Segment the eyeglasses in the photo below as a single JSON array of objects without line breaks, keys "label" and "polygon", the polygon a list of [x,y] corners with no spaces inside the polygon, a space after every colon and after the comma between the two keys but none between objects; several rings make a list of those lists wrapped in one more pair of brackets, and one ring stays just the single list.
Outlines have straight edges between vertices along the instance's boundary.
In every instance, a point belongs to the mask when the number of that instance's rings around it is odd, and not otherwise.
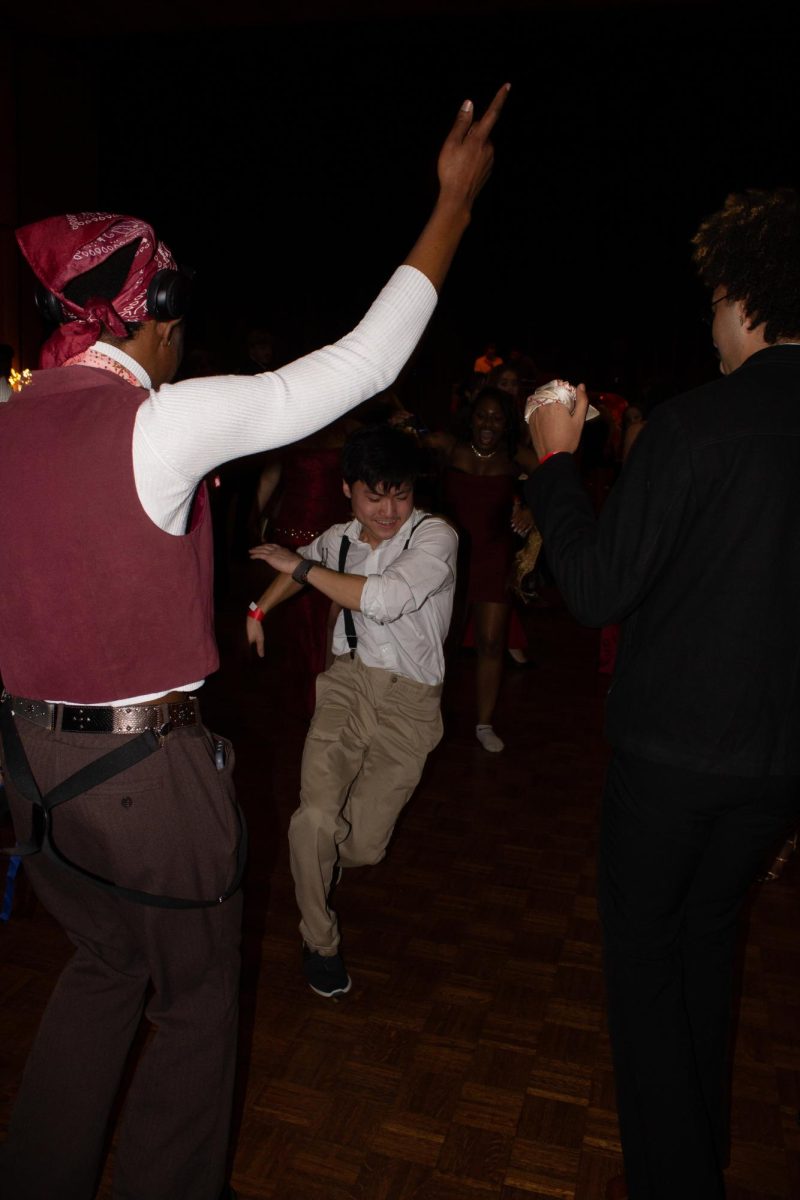
[{"label": "eyeglasses", "polygon": [[722,301],[728,299],[728,294],[726,293],[709,302],[711,310],[712,311],[703,313],[701,316],[703,323],[709,326],[713,323],[715,306]]}]

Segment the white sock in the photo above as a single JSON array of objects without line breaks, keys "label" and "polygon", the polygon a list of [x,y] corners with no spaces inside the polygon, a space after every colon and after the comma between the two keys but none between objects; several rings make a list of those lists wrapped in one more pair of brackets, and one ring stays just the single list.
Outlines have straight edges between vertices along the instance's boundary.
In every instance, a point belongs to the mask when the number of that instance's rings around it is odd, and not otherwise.
[{"label": "white sock", "polygon": [[476,737],[484,749],[490,752],[495,753],[501,752],[504,748],[504,742],[496,735],[491,724],[478,724],[476,727]]}]

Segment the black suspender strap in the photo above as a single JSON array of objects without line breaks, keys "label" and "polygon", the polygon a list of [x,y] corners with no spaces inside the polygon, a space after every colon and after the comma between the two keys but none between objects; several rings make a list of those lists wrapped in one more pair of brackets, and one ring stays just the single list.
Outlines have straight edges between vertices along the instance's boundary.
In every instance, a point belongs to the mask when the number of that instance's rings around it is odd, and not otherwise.
[{"label": "black suspender strap", "polygon": [[[353,615],[351,609],[343,609],[345,632],[351,658],[354,657],[358,642]],[[339,573],[345,573],[346,560],[351,540],[346,535],[342,535],[339,554],[338,569]],[[432,516],[432,514],[425,514],[411,529],[403,548],[403,552],[408,549],[414,533],[421,524]]]},{"label": "black suspender strap", "polygon": [[433,514],[427,513],[421,517],[419,521],[413,526],[411,530],[404,546],[404,551],[408,549],[414,533],[419,526],[425,521],[431,518]]},{"label": "black suspender strap", "polygon": [[[344,608],[343,613],[345,631],[351,658],[354,657],[358,642],[352,610]],[[350,545],[350,541],[347,535],[343,535],[341,541],[339,557],[338,569],[340,573],[345,573],[346,560]]]},{"label": "black suspender strap", "polygon": [[42,851],[67,870],[95,886],[129,901],[153,907],[176,909],[191,909],[215,906],[227,899],[238,889],[243,875],[247,852],[247,833],[241,810],[236,806],[239,829],[236,873],[233,881],[221,896],[207,900],[191,900],[126,888],[89,872],[63,855],[54,842],[51,813],[54,808],[103,783],[140,762],[160,748],[161,742],[157,734],[150,730],[114,749],[76,772],[43,796],[35,780],[8,703],[0,704],[0,727],[8,775],[15,788],[32,806],[32,836],[29,841],[3,852],[15,856],[26,856]]}]

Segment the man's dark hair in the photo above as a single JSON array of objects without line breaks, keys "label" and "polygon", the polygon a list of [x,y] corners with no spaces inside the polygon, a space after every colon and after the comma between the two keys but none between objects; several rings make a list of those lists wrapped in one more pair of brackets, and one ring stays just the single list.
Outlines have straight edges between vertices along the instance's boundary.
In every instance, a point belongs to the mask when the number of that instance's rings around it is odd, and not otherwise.
[{"label": "man's dark hair", "polygon": [[765,325],[764,338],[767,343],[797,337],[800,332],[800,197],[794,189],[781,188],[770,191],[753,189],[728,196],[722,209],[705,220],[692,240],[695,247],[694,258],[702,282],[712,290],[723,286],[727,299],[742,301],[751,326]]},{"label": "man's dark hair", "polygon": [[[77,276],[64,286],[63,293],[67,299],[82,307],[92,298],[99,297],[113,301],[123,288],[141,239],[136,239],[130,243],[122,247],[94,268]],[[142,322],[126,322],[125,326],[129,338],[142,326]]]},{"label": "man's dark hair", "polygon": [[387,424],[380,424],[359,429],[348,437],[342,451],[342,472],[344,480],[351,486],[360,479],[372,490],[397,488],[405,484],[413,485],[420,472],[421,456],[416,439],[411,432]]},{"label": "man's dark hair", "polygon": [[519,413],[513,397],[502,389],[492,386],[488,386],[480,389],[458,415],[459,430],[457,435],[462,442],[470,443],[472,438],[472,423],[476,409],[482,400],[494,400],[502,409],[506,425],[504,436],[509,457],[513,460],[518,448],[521,430]]},{"label": "man's dark hair", "polygon": [[0,345],[0,377],[6,377],[10,373],[13,360],[13,346],[4,343]]}]

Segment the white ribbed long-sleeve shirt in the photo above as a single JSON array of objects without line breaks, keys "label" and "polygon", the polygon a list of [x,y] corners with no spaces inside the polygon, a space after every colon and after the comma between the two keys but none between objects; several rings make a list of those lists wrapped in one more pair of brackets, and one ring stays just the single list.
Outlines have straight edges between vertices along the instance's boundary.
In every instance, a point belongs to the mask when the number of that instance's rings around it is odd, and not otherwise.
[{"label": "white ribbed long-sleeve shirt", "polygon": [[132,443],[133,467],[138,495],[147,513],[160,528],[172,534],[184,533],[193,494],[200,480],[215,467],[226,461],[300,440],[332,422],[358,404],[385,389],[394,381],[415,347],[435,307],[437,294],[427,277],[412,266],[399,267],[356,328],[340,340],[272,372],[253,376],[219,376],[190,379],[151,390],[151,381],[142,367],[123,351],[102,342],[94,348],[124,365],[150,393],[137,412]]}]

